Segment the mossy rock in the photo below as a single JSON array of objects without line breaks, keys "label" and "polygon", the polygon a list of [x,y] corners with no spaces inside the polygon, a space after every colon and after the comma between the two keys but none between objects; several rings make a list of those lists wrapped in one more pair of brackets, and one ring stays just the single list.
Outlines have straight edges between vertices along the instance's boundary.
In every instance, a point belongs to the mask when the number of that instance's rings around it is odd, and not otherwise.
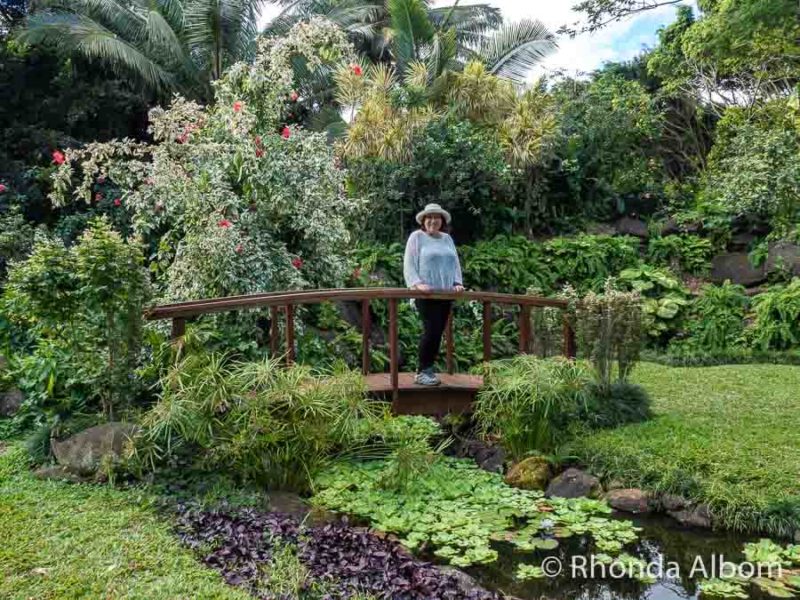
[{"label": "mossy rock", "polygon": [[540,456],[534,456],[525,459],[513,465],[509,470],[505,477],[505,482],[509,485],[520,489],[529,490],[544,490],[552,476],[551,464],[544,458]]}]

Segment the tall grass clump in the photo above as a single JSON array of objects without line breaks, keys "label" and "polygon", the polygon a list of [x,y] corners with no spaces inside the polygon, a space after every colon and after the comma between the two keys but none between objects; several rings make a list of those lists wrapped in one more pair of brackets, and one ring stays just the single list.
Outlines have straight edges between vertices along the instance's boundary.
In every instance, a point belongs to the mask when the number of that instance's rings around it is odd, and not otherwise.
[{"label": "tall grass clump", "polygon": [[534,450],[544,453],[552,451],[558,444],[560,435],[565,434],[570,425],[584,409],[589,399],[588,392],[592,379],[591,371],[585,363],[561,358],[540,359],[530,355],[521,355],[511,359],[487,364],[484,368],[484,385],[478,394],[474,414],[483,435],[499,437],[503,446],[513,459],[517,459]]},{"label": "tall grass clump", "polygon": [[277,361],[267,359],[255,362],[230,360],[226,355],[202,352],[183,357],[161,379],[161,398],[142,419],[142,431],[136,440],[132,464],[139,469],[153,470],[168,460],[191,460],[197,468],[229,472],[243,479],[278,487],[304,490],[316,473],[336,455],[362,445],[382,427],[385,409],[367,399],[361,374],[341,369],[330,376],[317,375],[305,366],[282,367]]}]

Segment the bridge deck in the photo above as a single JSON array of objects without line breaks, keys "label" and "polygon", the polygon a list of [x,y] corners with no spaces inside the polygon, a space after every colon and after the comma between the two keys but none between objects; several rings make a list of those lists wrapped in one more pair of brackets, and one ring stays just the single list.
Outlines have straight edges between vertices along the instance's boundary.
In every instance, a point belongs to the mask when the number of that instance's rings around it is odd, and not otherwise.
[{"label": "bridge deck", "polygon": [[[466,413],[471,412],[473,400],[483,383],[483,377],[466,374],[438,374],[442,382],[440,386],[423,386],[416,384],[412,373],[399,373],[398,392],[392,406],[394,414],[410,414],[441,415],[449,413]],[[387,373],[366,375],[368,391],[373,395],[391,398],[392,392],[391,376]]]}]

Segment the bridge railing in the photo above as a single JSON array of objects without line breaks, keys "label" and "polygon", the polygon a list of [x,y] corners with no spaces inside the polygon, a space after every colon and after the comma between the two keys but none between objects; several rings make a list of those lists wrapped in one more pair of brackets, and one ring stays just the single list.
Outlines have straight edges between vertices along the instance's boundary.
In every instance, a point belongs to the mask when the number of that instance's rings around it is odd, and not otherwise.
[{"label": "bridge railing", "polygon": [[[525,295],[475,291],[449,292],[412,290],[404,288],[350,288],[275,292],[191,301],[153,307],[144,314],[147,320],[172,319],[172,339],[183,337],[187,319],[211,313],[245,309],[270,308],[270,352],[277,357],[279,350],[279,312],[285,314],[285,356],[289,364],[295,361],[294,306],[335,301],[356,301],[361,303],[362,354],[362,371],[366,376],[370,372],[370,336],[372,327],[370,306],[373,301],[388,301],[390,372],[392,388],[397,394],[399,374],[398,329],[398,301],[409,299],[432,299],[481,302],[482,308],[483,361],[491,361],[491,342],[492,304],[519,306],[519,353],[526,353],[530,345],[531,333],[530,315],[533,307],[568,308],[565,300]],[[563,322],[563,354],[571,359],[575,356],[575,336],[565,312]],[[454,373],[452,311],[445,330],[446,362],[448,373]]]}]

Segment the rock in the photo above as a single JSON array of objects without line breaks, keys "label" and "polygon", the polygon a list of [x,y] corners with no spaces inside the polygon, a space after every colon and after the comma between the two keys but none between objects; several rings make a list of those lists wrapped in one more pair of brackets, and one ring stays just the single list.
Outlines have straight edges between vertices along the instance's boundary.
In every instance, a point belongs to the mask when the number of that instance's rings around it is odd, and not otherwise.
[{"label": "rock", "polygon": [[64,466],[58,465],[46,465],[41,467],[34,472],[34,476],[39,479],[46,480],[66,481],[72,483],[83,483],[90,480],[72,472]]},{"label": "rock", "polygon": [[635,514],[644,514],[650,512],[649,499],[649,495],[641,489],[633,488],[626,488],[612,490],[606,493],[605,499],[612,508],[618,510]]},{"label": "rock", "polygon": [[457,457],[462,458],[472,458],[480,468],[489,472],[502,473],[506,458],[504,450],[501,446],[488,444],[479,440],[468,440],[459,444],[454,450]]},{"label": "rock", "polygon": [[619,480],[614,479],[603,486],[607,490],[614,490],[626,488],[623,482]]},{"label": "rock", "polygon": [[658,504],[662,510],[669,512],[670,511],[678,511],[685,508],[690,505],[690,502],[684,498],[680,496],[672,494],[663,494],[658,499]]},{"label": "rock", "polygon": [[550,482],[545,493],[546,496],[551,497],[555,496],[565,498],[588,497],[597,497],[601,491],[599,480],[595,477],[585,472],[575,468],[569,468]]},{"label": "rock", "polygon": [[794,276],[800,276],[800,246],[784,241],[769,244],[768,254],[765,266],[767,273],[780,269],[784,269]]},{"label": "rock", "polygon": [[529,490],[544,490],[552,475],[550,463],[542,457],[534,456],[525,459],[513,465],[509,470],[505,477],[505,482],[509,485],[520,489]]},{"label": "rock", "polygon": [[729,249],[740,251],[746,251],[752,242],[756,240],[757,236],[753,233],[748,231],[743,232],[739,232],[732,235],[728,245]]},{"label": "rock", "polygon": [[13,416],[20,408],[25,398],[21,390],[15,388],[11,390],[3,392],[0,392],[0,416],[5,417]]},{"label": "rock", "polygon": [[704,504],[700,504],[691,508],[687,508],[682,510],[672,511],[668,511],[669,515],[681,524],[685,526],[705,528],[711,528],[712,524],[711,514],[708,506]]},{"label": "rock", "polygon": [[81,475],[94,474],[104,460],[118,461],[122,456],[125,443],[133,436],[137,429],[136,425],[120,422],[113,422],[89,428],[62,441],[52,440],[51,447],[54,455],[58,463],[74,473]]},{"label": "rock", "polygon": [[471,576],[457,568],[449,566],[442,566],[438,569],[443,575],[453,577],[456,581],[463,595],[467,598],[472,592],[484,589],[471,577]]},{"label": "rock", "polygon": [[621,235],[629,235],[642,238],[647,238],[649,235],[647,224],[640,219],[625,216],[616,221],[615,226],[617,233]]},{"label": "rock", "polygon": [[741,252],[739,253],[728,253],[715,256],[712,260],[712,265],[709,277],[714,283],[722,283],[726,280],[730,280],[733,284],[739,284],[748,287],[763,282],[766,278],[767,272],[765,266],[753,267],[746,253]]}]

